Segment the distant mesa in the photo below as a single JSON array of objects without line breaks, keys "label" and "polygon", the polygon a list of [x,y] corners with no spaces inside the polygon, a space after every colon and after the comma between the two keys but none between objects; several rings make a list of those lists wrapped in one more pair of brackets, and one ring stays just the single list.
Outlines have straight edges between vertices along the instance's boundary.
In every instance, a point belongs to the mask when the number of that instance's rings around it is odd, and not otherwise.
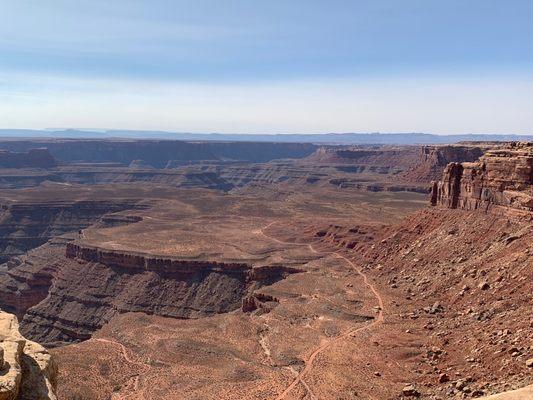
[{"label": "distant mesa", "polygon": [[412,165],[418,156],[418,151],[416,147],[404,146],[393,146],[343,147],[335,146],[333,147],[322,147],[307,159],[311,161],[322,163],[345,164],[362,164],[388,166],[389,168],[404,169]]},{"label": "distant mesa", "polygon": [[54,168],[57,164],[54,158],[46,148],[34,148],[24,152],[18,153],[0,149],[0,168]]},{"label": "distant mesa", "polygon": [[87,129],[23,130],[19,129],[0,129],[0,137],[7,138],[43,138],[60,140],[61,139],[135,139],[197,141],[205,142],[209,141],[220,142],[226,141],[239,142],[310,143],[356,145],[410,145],[449,144],[464,141],[515,141],[522,140],[526,141],[533,140],[533,135],[499,134],[468,134],[442,135],[425,133],[335,133],[301,134],[282,133],[278,134],[242,134],[220,133],[195,133],[160,131],[126,130],[112,130],[98,131]]},{"label": "distant mesa", "polygon": [[487,146],[480,143],[474,143],[467,145],[452,145],[430,146],[422,146],[419,151],[418,162],[403,175],[407,180],[412,181],[424,182],[433,180],[437,180],[441,177],[445,167],[452,162],[472,162],[478,160],[484,153]]},{"label": "distant mesa", "polygon": [[344,165],[343,170],[347,171],[351,168],[357,168],[359,172],[363,171],[393,174],[398,174],[407,182],[428,183],[441,177],[445,167],[451,162],[476,161],[488,149],[497,146],[493,143],[483,143],[472,142],[463,144],[445,145],[401,146],[342,146],[323,146],[304,160],[312,163]]},{"label": "distant mesa", "polygon": [[[45,145],[49,152],[47,164],[41,161],[42,165],[49,165],[51,156],[62,163],[119,163],[124,166],[129,166],[133,163],[137,164],[141,161],[155,168],[161,169],[167,167],[168,162],[186,165],[195,162],[208,160],[225,161],[267,162],[277,159],[306,157],[315,151],[318,146],[308,143],[278,143],[244,142],[189,142],[174,140],[134,140],[116,139],[112,140],[88,139],[79,140],[67,139],[55,139],[7,140],[0,140],[0,148],[10,152],[31,152],[33,148]],[[23,163],[16,164],[11,160],[13,167],[24,167]]]}]

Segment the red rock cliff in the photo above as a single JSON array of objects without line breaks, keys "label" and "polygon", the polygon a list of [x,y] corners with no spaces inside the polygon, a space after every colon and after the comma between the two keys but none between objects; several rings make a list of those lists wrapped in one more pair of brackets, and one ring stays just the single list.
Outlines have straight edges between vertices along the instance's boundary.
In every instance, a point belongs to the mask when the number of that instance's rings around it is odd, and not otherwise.
[{"label": "red rock cliff", "polygon": [[444,169],[450,162],[471,162],[476,161],[479,157],[483,155],[484,148],[474,145],[446,145],[442,146],[422,146],[419,151],[418,162],[411,168],[402,175],[412,182],[429,182],[433,180],[438,180],[442,175]]},{"label": "red rock cliff", "polygon": [[253,296],[256,307],[264,310],[272,305],[269,301],[254,295],[256,290],[285,278],[292,273],[303,272],[299,269],[283,265],[253,265],[243,262],[198,261],[131,251],[106,249],[84,243],[56,244],[49,242],[12,262],[8,272],[0,276],[0,302],[21,317],[21,331],[27,337],[49,346],[54,346],[87,339],[118,313],[140,312],[181,319],[200,318],[241,309],[243,299]]},{"label": "red rock cliff", "polygon": [[504,147],[487,151],[477,162],[448,164],[444,171],[442,180],[432,185],[431,201],[433,205],[449,208],[458,208],[468,210],[481,210],[489,212],[522,215],[529,215],[533,210],[533,142],[513,142]]}]

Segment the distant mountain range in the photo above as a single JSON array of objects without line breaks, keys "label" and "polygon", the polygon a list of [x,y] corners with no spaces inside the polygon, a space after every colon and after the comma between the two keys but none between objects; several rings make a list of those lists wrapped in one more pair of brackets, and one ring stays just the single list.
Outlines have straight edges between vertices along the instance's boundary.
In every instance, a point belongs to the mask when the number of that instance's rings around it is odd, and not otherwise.
[{"label": "distant mountain range", "polygon": [[499,134],[470,134],[440,135],[424,133],[338,133],[316,134],[233,134],[211,133],[190,133],[155,131],[129,130],[104,130],[106,131],[75,129],[41,130],[9,129],[0,129],[0,138],[48,138],[65,139],[69,138],[76,139],[82,138],[95,139],[117,138],[132,139],[150,139],[196,141],[217,141],[289,142],[332,144],[447,144],[465,141],[533,141],[533,135]]}]

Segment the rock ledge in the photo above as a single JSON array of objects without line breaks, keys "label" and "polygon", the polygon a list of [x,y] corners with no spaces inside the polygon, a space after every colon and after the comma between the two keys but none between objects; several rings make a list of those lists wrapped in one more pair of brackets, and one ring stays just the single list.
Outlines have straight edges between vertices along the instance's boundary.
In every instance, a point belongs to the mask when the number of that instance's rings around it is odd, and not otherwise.
[{"label": "rock ledge", "polygon": [[477,162],[457,163],[451,163],[445,168],[441,182],[433,182],[432,187],[431,201],[432,205],[455,209],[476,210],[482,210],[489,213],[519,216],[530,216],[533,209],[533,142],[514,142],[506,145],[506,147],[489,150]]},{"label": "rock ledge", "polygon": [[51,356],[46,349],[37,343],[27,340],[20,334],[18,322],[16,316],[0,310],[0,400],[56,400],[55,391],[57,372],[57,367]]}]

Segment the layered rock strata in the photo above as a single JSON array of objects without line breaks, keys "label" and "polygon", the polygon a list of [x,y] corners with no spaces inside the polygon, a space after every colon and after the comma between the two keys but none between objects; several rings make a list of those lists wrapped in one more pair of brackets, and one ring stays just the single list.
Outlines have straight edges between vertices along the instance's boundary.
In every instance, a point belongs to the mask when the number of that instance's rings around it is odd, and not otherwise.
[{"label": "layered rock strata", "polygon": [[0,377],[0,400],[56,400],[55,391],[57,372],[57,367],[54,360],[48,352],[39,344],[28,340],[20,334],[18,322],[16,316],[0,310],[0,366],[1,370]]},{"label": "layered rock strata", "polygon": [[65,245],[50,243],[28,253],[10,266],[7,272],[0,277],[1,302],[23,317],[21,324],[23,333],[33,339],[50,346],[87,339],[95,331],[117,314],[127,312],[139,312],[183,319],[203,317],[235,310],[241,307],[243,298],[249,297],[259,288],[285,278],[289,274],[300,272],[300,269],[279,265],[268,265],[252,266],[243,262],[223,262],[190,260],[126,251],[104,249],[86,244],[70,243]]},{"label": "layered rock strata", "polygon": [[20,153],[12,152],[4,150],[0,150],[0,168],[51,168],[56,166],[56,161],[54,158],[46,148],[39,148],[37,149],[31,149],[26,152]]},{"label": "layered rock strata", "polygon": [[418,162],[402,175],[410,181],[417,182],[429,182],[433,180],[438,180],[442,175],[444,169],[450,162],[473,162],[479,159],[484,154],[484,147],[472,145],[450,145],[446,146],[422,146],[419,151]]},{"label": "layered rock strata", "polygon": [[16,140],[0,141],[1,147],[7,150],[15,152],[25,152],[35,147],[46,146],[53,157],[62,162],[113,162],[128,166],[133,162],[137,163],[142,162],[156,168],[164,168],[169,161],[234,160],[257,162],[266,162],[274,159],[289,158],[300,158],[308,156],[317,149],[316,145],[309,143],[241,142],[190,142],[175,140],[96,140],[44,139],[42,140]]},{"label": "layered rock strata", "polygon": [[4,262],[12,257],[20,255],[33,248],[40,246],[52,238],[68,232],[75,232],[95,222],[101,217],[106,214],[133,208],[138,200],[110,200],[94,201],[90,200],[56,201],[43,201],[38,198],[33,201],[5,201],[0,204],[0,262]]},{"label": "layered rock strata", "polygon": [[489,150],[476,163],[450,163],[445,169],[441,181],[432,185],[431,201],[433,205],[454,209],[479,210],[512,215],[528,215],[533,209],[533,142],[522,143],[515,142],[503,148]]},{"label": "layered rock strata", "polygon": [[377,148],[369,147],[322,147],[303,161],[324,164],[354,165],[364,169],[367,166],[381,167],[381,173],[396,173],[407,169],[415,164],[418,158],[418,149],[414,146],[378,146]]}]

